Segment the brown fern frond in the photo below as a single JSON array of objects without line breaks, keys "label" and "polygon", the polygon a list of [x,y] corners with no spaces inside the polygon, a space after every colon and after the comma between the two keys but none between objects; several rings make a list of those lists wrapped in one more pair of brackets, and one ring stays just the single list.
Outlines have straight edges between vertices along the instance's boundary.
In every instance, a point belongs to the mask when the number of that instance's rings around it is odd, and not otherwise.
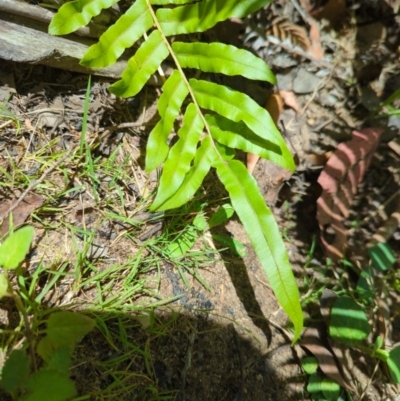
[{"label": "brown fern frond", "polygon": [[281,19],[282,18],[278,18],[272,21],[271,28],[267,30],[267,35],[272,35],[283,41],[288,38],[295,46],[299,46],[307,51],[311,48],[311,43],[307,32],[305,28],[304,28]]}]

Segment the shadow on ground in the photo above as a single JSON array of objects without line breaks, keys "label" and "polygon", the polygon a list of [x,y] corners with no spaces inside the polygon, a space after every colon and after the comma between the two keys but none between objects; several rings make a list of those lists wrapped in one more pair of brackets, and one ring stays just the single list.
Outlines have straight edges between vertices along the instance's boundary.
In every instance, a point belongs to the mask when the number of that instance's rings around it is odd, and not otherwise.
[{"label": "shadow on ground", "polygon": [[219,400],[240,401],[273,401],[298,399],[288,391],[287,381],[279,377],[270,359],[278,350],[273,350],[263,354],[248,340],[240,336],[234,324],[222,325],[217,324],[204,312],[189,314],[163,311],[161,315],[142,315],[139,321],[126,316],[110,317],[107,321],[108,335],[97,330],[88,335],[77,348],[75,366],[70,373],[76,383],[80,396],[89,395],[92,400],[116,399],[127,400],[145,400],[172,399],[182,401],[215,401]]}]

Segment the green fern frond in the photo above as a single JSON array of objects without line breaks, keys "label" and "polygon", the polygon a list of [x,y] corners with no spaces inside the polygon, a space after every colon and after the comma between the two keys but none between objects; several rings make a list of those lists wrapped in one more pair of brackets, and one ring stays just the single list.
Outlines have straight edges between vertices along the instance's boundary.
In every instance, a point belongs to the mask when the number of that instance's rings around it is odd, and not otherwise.
[{"label": "green fern frond", "polygon": [[242,122],[236,123],[224,117],[216,115],[210,115],[206,114],[205,118],[208,124],[213,138],[220,143],[233,149],[239,149],[247,153],[251,153],[256,154],[263,158],[268,159],[270,155],[271,151],[270,147],[271,143],[267,140],[256,135]]},{"label": "green fern frond", "polygon": [[277,164],[283,167],[293,171],[295,168],[294,160],[282,136],[276,127],[271,117],[267,111],[259,106],[255,101],[248,96],[242,93],[221,85],[210,82],[190,79],[189,82],[196,100],[201,107],[205,109],[211,110],[222,116],[235,122],[243,121],[248,127],[251,130],[262,139],[269,141],[268,151],[268,159]]},{"label": "green fern frond", "polygon": [[172,48],[182,68],[195,68],[205,72],[216,73],[220,73],[231,76],[236,75],[241,75],[244,77],[255,80],[261,80],[273,83],[277,83],[275,77],[265,62],[251,53],[233,46],[219,43],[191,43],[173,42]]},{"label": "green fern frond", "polygon": [[120,0],[77,0],[75,1],[69,2],[62,5],[57,13],[52,20],[49,26],[49,33],[53,35],[64,35],[73,32],[82,27],[87,25],[91,20],[94,17],[100,14],[103,9],[110,8]]},{"label": "green fern frond", "polygon": [[[149,78],[169,56],[173,61],[175,68],[162,87],[162,93],[158,102],[159,121],[149,135],[146,152],[146,171],[150,172],[163,164],[159,185],[151,210],[167,210],[181,206],[188,202],[198,189],[211,168],[215,168],[220,180],[228,192],[235,210],[246,230],[279,302],[293,322],[295,329],[295,341],[300,336],[303,320],[298,290],[278,227],[271,212],[265,203],[255,180],[247,171],[242,163],[234,159],[235,149],[256,154],[290,170],[295,168],[293,158],[285,142],[267,111],[248,96],[225,86],[201,79],[188,78],[185,68],[195,69],[202,73],[217,73],[231,76],[238,75],[250,79],[275,83],[275,77],[264,61],[245,50],[219,43],[187,43],[169,40],[170,36],[205,31],[221,21],[234,17],[243,17],[268,4],[271,0],[138,0],[100,37],[99,42],[89,48],[82,60],[82,64],[91,68],[101,68],[115,63],[125,50],[142,38],[142,42],[135,54],[129,61],[121,79],[110,87],[110,91],[122,97],[135,96],[143,87]],[[50,26],[50,33],[57,34],[70,32],[86,23],[103,8],[110,7],[116,1],[94,0],[78,0],[61,7]],[[187,105],[181,127],[177,132],[178,140],[171,148],[167,142],[183,106]]]},{"label": "green fern frond", "polygon": [[161,118],[149,135],[147,144],[146,161],[146,171],[150,172],[159,167],[166,158],[169,151],[169,147],[167,143],[168,138],[173,128],[174,121],[178,116],[183,103],[183,102],[189,93],[189,90],[180,73],[178,70],[174,70],[162,87],[163,92],[158,102],[158,110]]},{"label": "green fern frond", "polygon": [[211,138],[207,135],[201,142],[201,144],[196,153],[193,165],[188,172],[179,188],[170,198],[165,201],[160,209],[165,209],[165,210],[177,208],[186,204],[194,195],[202,183],[209,171],[216,155]]},{"label": "green fern frond", "polygon": [[179,139],[171,149],[167,159],[164,164],[163,171],[160,180],[157,195],[152,205],[152,210],[161,210],[163,203],[175,193],[179,189],[183,182],[186,174],[190,169],[192,160],[195,156],[199,140],[204,127],[202,119],[193,103],[190,103],[184,115],[183,124],[178,133]]},{"label": "green fern frond", "polygon": [[150,4],[153,5],[167,5],[171,4],[177,5],[181,5],[189,3],[192,3],[198,0],[150,0]]},{"label": "green fern frond", "polygon": [[267,275],[270,284],[275,292],[280,304],[291,319],[295,327],[295,339],[299,338],[303,322],[303,317],[299,299],[299,294],[292,270],[286,267],[289,263],[287,252],[279,233],[279,229],[272,213],[266,205],[255,180],[249,173],[243,164],[236,160],[232,160],[227,163],[217,159],[214,166],[221,181],[229,193],[232,204],[244,227]]},{"label": "green fern frond", "polygon": [[224,21],[231,17],[241,18],[248,15],[264,6],[273,0],[203,0],[192,4],[188,4],[170,9],[166,8],[157,10],[156,15],[163,33],[168,36],[198,32],[203,32],[213,27],[219,22]]},{"label": "green fern frond", "polygon": [[146,41],[142,45],[133,57],[129,60],[127,69],[122,73],[122,79],[111,86],[109,90],[116,95],[126,97],[135,96],[143,87],[151,76],[156,72],[162,61],[168,57],[169,52],[160,33],[155,30],[150,35]]},{"label": "green fern frond", "polygon": [[126,13],[119,18],[117,22],[101,35],[99,42],[91,46],[85,54],[81,62],[82,65],[92,68],[103,68],[111,65],[115,63],[117,59],[121,56],[125,49],[130,47],[150,29],[154,23],[146,0],[137,0],[126,12]]}]

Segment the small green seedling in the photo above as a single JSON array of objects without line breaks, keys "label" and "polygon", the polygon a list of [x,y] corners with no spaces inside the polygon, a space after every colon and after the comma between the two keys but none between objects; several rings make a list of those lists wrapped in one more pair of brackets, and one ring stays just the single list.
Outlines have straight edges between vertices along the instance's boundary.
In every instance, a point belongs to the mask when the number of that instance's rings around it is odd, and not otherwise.
[{"label": "small green seedling", "polygon": [[[9,235],[0,247],[0,264],[6,272],[0,274],[0,297],[10,296],[15,302],[16,306],[23,318],[25,326],[26,339],[21,348],[12,350],[1,370],[0,388],[11,395],[14,400],[27,401],[65,401],[74,396],[76,392],[74,383],[69,379],[69,370],[71,366],[71,357],[75,347],[75,343],[92,330],[95,324],[93,320],[81,314],[67,311],[52,313],[47,321],[47,328],[38,334],[43,335],[35,349],[34,345],[37,341],[32,329],[27,311],[18,290],[14,289],[8,277],[8,270],[15,270],[16,274],[20,274],[18,268],[27,255],[33,239],[34,231],[32,227],[25,227]],[[44,360],[39,370],[37,367],[36,354]]]},{"label": "small green seedling", "polygon": [[331,379],[322,374],[319,370],[318,360],[314,357],[307,357],[303,358],[301,362],[304,372],[310,375],[308,382],[307,389],[308,393],[310,393],[312,400],[325,401],[344,401],[343,394],[342,396],[343,391],[339,385]]}]

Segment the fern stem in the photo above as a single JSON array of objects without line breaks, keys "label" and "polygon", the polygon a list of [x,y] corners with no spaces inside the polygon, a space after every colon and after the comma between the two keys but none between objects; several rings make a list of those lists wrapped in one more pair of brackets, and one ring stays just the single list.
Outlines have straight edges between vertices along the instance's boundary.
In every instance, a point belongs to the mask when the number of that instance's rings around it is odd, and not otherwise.
[{"label": "fern stem", "polygon": [[173,59],[176,66],[184,82],[188,89],[190,96],[203,123],[206,131],[212,140],[212,143],[217,154],[219,154],[218,150],[216,147],[212,137],[210,129],[202,111],[195,97],[194,93],[188,80],[185,73],[180,65],[178,60],[167,38],[164,34],[159,23],[156,15],[150,3],[150,0],[146,0],[148,7],[153,19],[155,25],[157,29],[160,33],[164,42],[166,45],[170,54]]}]

